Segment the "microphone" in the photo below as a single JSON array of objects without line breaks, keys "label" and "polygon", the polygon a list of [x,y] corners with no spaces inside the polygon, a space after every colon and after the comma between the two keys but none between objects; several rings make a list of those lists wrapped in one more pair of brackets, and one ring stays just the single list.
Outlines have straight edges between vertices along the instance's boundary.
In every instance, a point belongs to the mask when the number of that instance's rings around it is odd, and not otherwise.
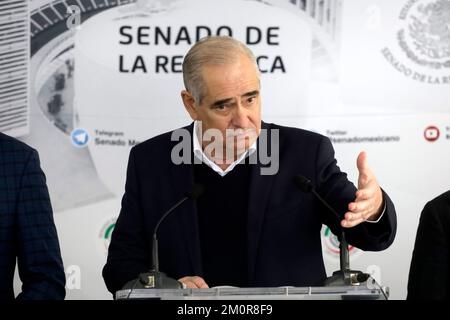
[{"label": "microphone", "polygon": [[204,193],[204,187],[199,184],[195,184],[190,192],[186,192],[183,198],[181,199],[165,212],[158,221],[154,229],[152,239],[152,266],[149,272],[140,274],[137,279],[129,281],[123,288],[122,290],[130,289],[129,296],[134,289],[180,289],[183,287],[180,282],[167,276],[167,275],[159,270],[159,265],[158,242],[157,234],[159,227],[166,217],[176,210],[180,206],[189,199],[195,200]]},{"label": "microphone", "polygon": [[[341,233],[340,246],[340,270],[333,272],[333,275],[325,280],[324,286],[335,286],[358,285],[362,282],[364,282],[368,279],[370,275],[359,271],[350,269],[348,244],[347,242],[344,228],[340,226]],[[301,175],[297,175],[294,179],[295,183],[300,190],[306,193],[311,193],[331,212],[335,215],[339,222],[339,226],[342,218],[317,192],[311,180]]]},{"label": "microphone", "polygon": [[175,204],[168,210],[164,213],[157,223],[154,229],[153,235],[152,250],[152,270],[159,272],[159,262],[158,245],[157,232],[160,225],[165,218],[187,200],[190,199],[195,200],[204,193],[204,187],[199,184],[195,184],[190,192],[186,192],[184,197]]}]

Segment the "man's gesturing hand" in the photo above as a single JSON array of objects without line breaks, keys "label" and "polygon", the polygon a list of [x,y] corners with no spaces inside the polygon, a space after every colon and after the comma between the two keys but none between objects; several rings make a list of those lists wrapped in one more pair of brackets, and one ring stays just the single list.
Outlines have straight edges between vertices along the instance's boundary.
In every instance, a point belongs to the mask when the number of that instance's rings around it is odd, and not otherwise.
[{"label": "man's gesturing hand", "polygon": [[368,165],[367,156],[364,151],[359,154],[357,161],[357,167],[359,172],[358,183],[358,188],[355,200],[348,205],[348,212],[345,213],[345,218],[341,222],[341,226],[348,228],[353,227],[367,220],[377,220],[382,212],[383,198],[381,189],[374,175]]}]

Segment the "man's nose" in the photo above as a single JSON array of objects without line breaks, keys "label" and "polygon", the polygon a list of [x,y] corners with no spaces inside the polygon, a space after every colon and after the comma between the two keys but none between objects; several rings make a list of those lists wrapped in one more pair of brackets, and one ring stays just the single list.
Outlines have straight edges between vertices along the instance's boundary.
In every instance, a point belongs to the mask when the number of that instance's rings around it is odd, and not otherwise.
[{"label": "man's nose", "polygon": [[249,122],[248,114],[248,110],[245,108],[239,103],[235,109],[233,114],[232,123],[235,128],[241,128],[245,129],[248,128]]}]

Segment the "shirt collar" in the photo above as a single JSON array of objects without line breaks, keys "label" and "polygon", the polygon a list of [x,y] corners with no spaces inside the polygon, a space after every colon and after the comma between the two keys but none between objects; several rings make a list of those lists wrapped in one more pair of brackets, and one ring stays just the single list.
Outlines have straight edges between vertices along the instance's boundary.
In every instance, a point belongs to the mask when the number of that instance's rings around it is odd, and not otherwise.
[{"label": "shirt collar", "polygon": [[255,140],[253,144],[236,160],[232,163],[224,170],[223,170],[215,163],[204,153],[199,141],[198,134],[200,134],[199,129],[199,121],[194,121],[193,132],[193,151],[195,156],[212,169],[217,173],[223,177],[228,173],[232,171],[236,165],[240,163],[241,161],[255,152],[257,148],[257,140]]}]

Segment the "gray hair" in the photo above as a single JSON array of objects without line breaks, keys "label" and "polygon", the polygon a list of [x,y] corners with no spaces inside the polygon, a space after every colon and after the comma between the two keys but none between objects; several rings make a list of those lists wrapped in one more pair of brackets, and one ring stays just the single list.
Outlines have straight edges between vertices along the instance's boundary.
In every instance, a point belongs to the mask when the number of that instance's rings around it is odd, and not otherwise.
[{"label": "gray hair", "polygon": [[196,102],[200,104],[205,94],[205,85],[202,76],[202,67],[206,65],[224,65],[233,63],[238,59],[239,53],[243,54],[248,57],[255,67],[259,79],[259,68],[255,56],[249,48],[239,41],[229,36],[209,36],[201,39],[189,50],[184,59],[183,64],[183,79],[186,90],[192,94]]}]

